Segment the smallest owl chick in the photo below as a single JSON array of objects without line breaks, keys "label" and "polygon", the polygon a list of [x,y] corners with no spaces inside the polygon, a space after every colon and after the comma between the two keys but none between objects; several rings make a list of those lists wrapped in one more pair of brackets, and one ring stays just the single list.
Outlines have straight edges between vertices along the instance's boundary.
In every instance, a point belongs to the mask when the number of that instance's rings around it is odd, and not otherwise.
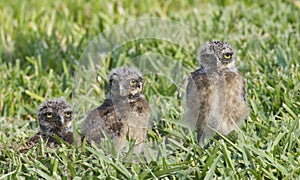
[{"label": "smallest owl chick", "polygon": [[49,99],[44,102],[38,107],[37,112],[38,119],[39,125],[40,130],[39,131],[36,135],[29,140],[29,142],[32,142],[37,143],[40,138],[43,138],[50,145],[54,144],[55,146],[58,142],[55,140],[54,135],[56,135],[61,138],[67,142],[71,144],[73,144],[73,139],[72,120],[72,116],[73,110],[72,112],[71,105],[63,98],[57,98],[53,99]]}]

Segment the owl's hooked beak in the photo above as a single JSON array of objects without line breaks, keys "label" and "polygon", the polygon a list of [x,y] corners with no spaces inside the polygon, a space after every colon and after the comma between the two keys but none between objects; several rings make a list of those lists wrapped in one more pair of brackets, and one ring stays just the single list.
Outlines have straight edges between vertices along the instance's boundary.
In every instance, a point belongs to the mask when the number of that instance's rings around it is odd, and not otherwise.
[{"label": "owl's hooked beak", "polygon": [[130,96],[134,96],[140,93],[141,93],[142,89],[143,82],[142,84],[142,82],[138,82],[138,84],[137,84],[133,87],[129,87],[125,85],[120,84],[118,91],[119,89],[119,95],[124,97],[130,95]]},{"label": "owl's hooked beak", "polygon": [[143,84],[141,83],[143,82],[139,82],[134,89],[129,92],[129,95],[134,96],[137,94],[141,93]]},{"label": "owl's hooked beak", "polygon": [[217,58],[217,69],[220,69],[223,65],[223,64],[222,60],[217,57],[216,60]]},{"label": "owl's hooked beak", "polygon": [[64,117],[63,116],[59,116],[59,118],[57,122],[59,126],[63,126],[65,122],[64,121]]},{"label": "owl's hooked beak", "polygon": [[126,96],[128,92],[127,92],[126,88],[122,85],[120,85],[119,90],[120,96]]}]

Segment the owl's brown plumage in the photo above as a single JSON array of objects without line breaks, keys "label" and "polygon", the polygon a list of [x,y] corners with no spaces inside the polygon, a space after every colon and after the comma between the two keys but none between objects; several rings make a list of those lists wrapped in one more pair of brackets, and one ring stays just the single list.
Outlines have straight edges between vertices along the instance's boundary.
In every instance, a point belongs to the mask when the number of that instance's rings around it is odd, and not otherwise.
[{"label": "owl's brown plumage", "polygon": [[127,132],[130,139],[134,139],[136,145],[135,152],[139,152],[142,150],[143,144],[146,138],[148,126],[148,122],[150,117],[150,108],[148,103],[142,93],[143,87],[143,78],[141,74],[136,68],[119,68],[112,70],[109,77],[110,97],[104,101],[102,105],[90,112],[83,124],[82,129],[82,133],[88,138],[100,144],[102,138],[104,138],[104,133],[108,134],[112,139],[115,145],[116,149],[120,151],[127,146],[126,138]]},{"label": "owl's brown plumage", "polygon": [[57,98],[53,99],[49,99],[44,102],[38,107],[37,112],[38,119],[39,125],[40,130],[39,131],[34,137],[30,138],[28,142],[31,143],[37,143],[41,137],[43,140],[47,142],[48,145],[52,146],[56,146],[58,143],[54,136],[56,135],[60,138],[69,143],[72,144],[74,143],[73,137],[72,120],[72,116],[73,112],[70,104],[63,98]]},{"label": "owl's brown plumage", "polygon": [[248,114],[248,108],[246,98],[245,81],[242,76],[237,70],[235,64],[235,52],[231,46],[226,42],[216,41],[212,41],[201,48],[200,53],[201,68],[192,73],[187,86],[187,94],[186,98],[187,108],[187,121],[196,121],[199,145],[203,146],[205,137],[209,137],[214,134],[211,128],[224,135],[228,135],[231,131],[236,130],[239,125],[245,120]]}]

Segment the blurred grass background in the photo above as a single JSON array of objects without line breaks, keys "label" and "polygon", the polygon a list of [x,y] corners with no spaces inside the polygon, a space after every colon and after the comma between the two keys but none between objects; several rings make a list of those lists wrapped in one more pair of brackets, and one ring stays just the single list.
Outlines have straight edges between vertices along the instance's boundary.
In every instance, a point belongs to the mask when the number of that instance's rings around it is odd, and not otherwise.
[{"label": "blurred grass background", "polygon": [[[300,107],[300,68],[299,64],[300,48],[300,1],[235,1],[231,0],[219,1],[174,0],[166,1],[109,1],[105,0],[47,1],[34,0],[24,1],[0,1],[0,150],[0,179],[42,178],[49,179],[64,179],[80,177],[93,178],[123,178],[144,179],[148,178],[185,179],[208,179],[220,177],[231,177],[235,179],[297,179],[300,175]],[[241,132],[220,141],[213,140],[213,145],[203,150],[198,146],[195,134],[187,137],[184,130],[172,122],[177,120],[180,109],[174,108],[164,114],[164,118],[152,128],[149,128],[148,139],[152,143],[169,141],[158,145],[158,153],[146,159],[138,158],[138,163],[132,163],[123,156],[119,156],[109,150],[86,146],[80,148],[64,145],[56,150],[45,147],[33,148],[25,153],[19,152],[25,145],[26,140],[36,132],[36,107],[46,98],[64,96],[71,101],[73,84],[73,74],[76,69],[75,62],[79,59],[85,48],[98,34],[117,24],[142,17],[155,17],[166,18],[183,23],[198,31],[203,42],[215,39],[225,40],[231,43],[237,51],[239,68],[247,80],[248,100],[251,112]],[[135,57],[149,51],[167,55],[179,59],[192,70],[198,67],[198,61],[191,54],[173,44],[166,42],[154,42],[146,41],[128,43],[125,47],[137,47],[133,54],[128,53],[125,48],[114,54],[115,59],[121,59],[128,56]],[[146,97],[156,96],[162,99],[174,96],[174,91],[158,86],[145,89]],[[112,68],[120,65],[113,57],[103,70],[104,76]],[[106,79],[102,88],[92,89],[100,96],[99,105],[104,100]],[[174,102],[167,104],[163,101],[159,101],[161,107],[177,107]],[[153,82],[167,83],[167,79],[161,78]],[[155,77],[147,77],[150,84]],[[145,49],[139,48],[142,43]],[[196,52],[198,48],[191,50]]]}]

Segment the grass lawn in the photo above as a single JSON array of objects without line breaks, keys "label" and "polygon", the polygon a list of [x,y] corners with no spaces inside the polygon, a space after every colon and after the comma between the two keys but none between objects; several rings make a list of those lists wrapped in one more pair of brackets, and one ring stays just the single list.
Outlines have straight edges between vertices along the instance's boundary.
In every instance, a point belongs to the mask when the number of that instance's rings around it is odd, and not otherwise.
[{"label": "grass lawn", "polygon": [[[34,0],[24,1],[13,0],[0,3],[0,179],[68,179],[72,178],[109,179],[214,179],[218,178],[247,179],[299,179],[300,175],[300,19],[300,1],[292,0],[253,2],[249,0],[237,2],[231,0],[207,2],[194,0],[184,1],[135,1],[127,0],[123,1],[111,0],[42,1]],[[146,82],[144,94],[150,103],[153,111],[147,137],[147,147],[144,154],[135,155],[131,152],[118,154],[108,140],[106,148],[84,144],[80,147],[63,144],[55,149],[47,147],[41,142],[30,149],[24,143],[37,132],[36,107],[47,98],[63,96],[74,104],[74,111],[78,112],[73,125],[79,129],[85,113],[102,103],[107,93],[107,75],[111,68],[135,64],[143,70]],[[237,50],[237,65],[247,82],[248,103],[251,110],[249,116],[240,131],[218,140],[214,139],[203,149],[197,143],[196,133],[188,130],[182,126],[182,115],[184,111],[182,103],[184,86],[181,79],[200,65],[196,56],[201,44],[211,40],[226,40]],[[99,61],[98,54],[100,48],[107,57]],[[146,17],[157,17],[152,25]],[[86,71],[80,71],[83,66],[88,67]]]}]

